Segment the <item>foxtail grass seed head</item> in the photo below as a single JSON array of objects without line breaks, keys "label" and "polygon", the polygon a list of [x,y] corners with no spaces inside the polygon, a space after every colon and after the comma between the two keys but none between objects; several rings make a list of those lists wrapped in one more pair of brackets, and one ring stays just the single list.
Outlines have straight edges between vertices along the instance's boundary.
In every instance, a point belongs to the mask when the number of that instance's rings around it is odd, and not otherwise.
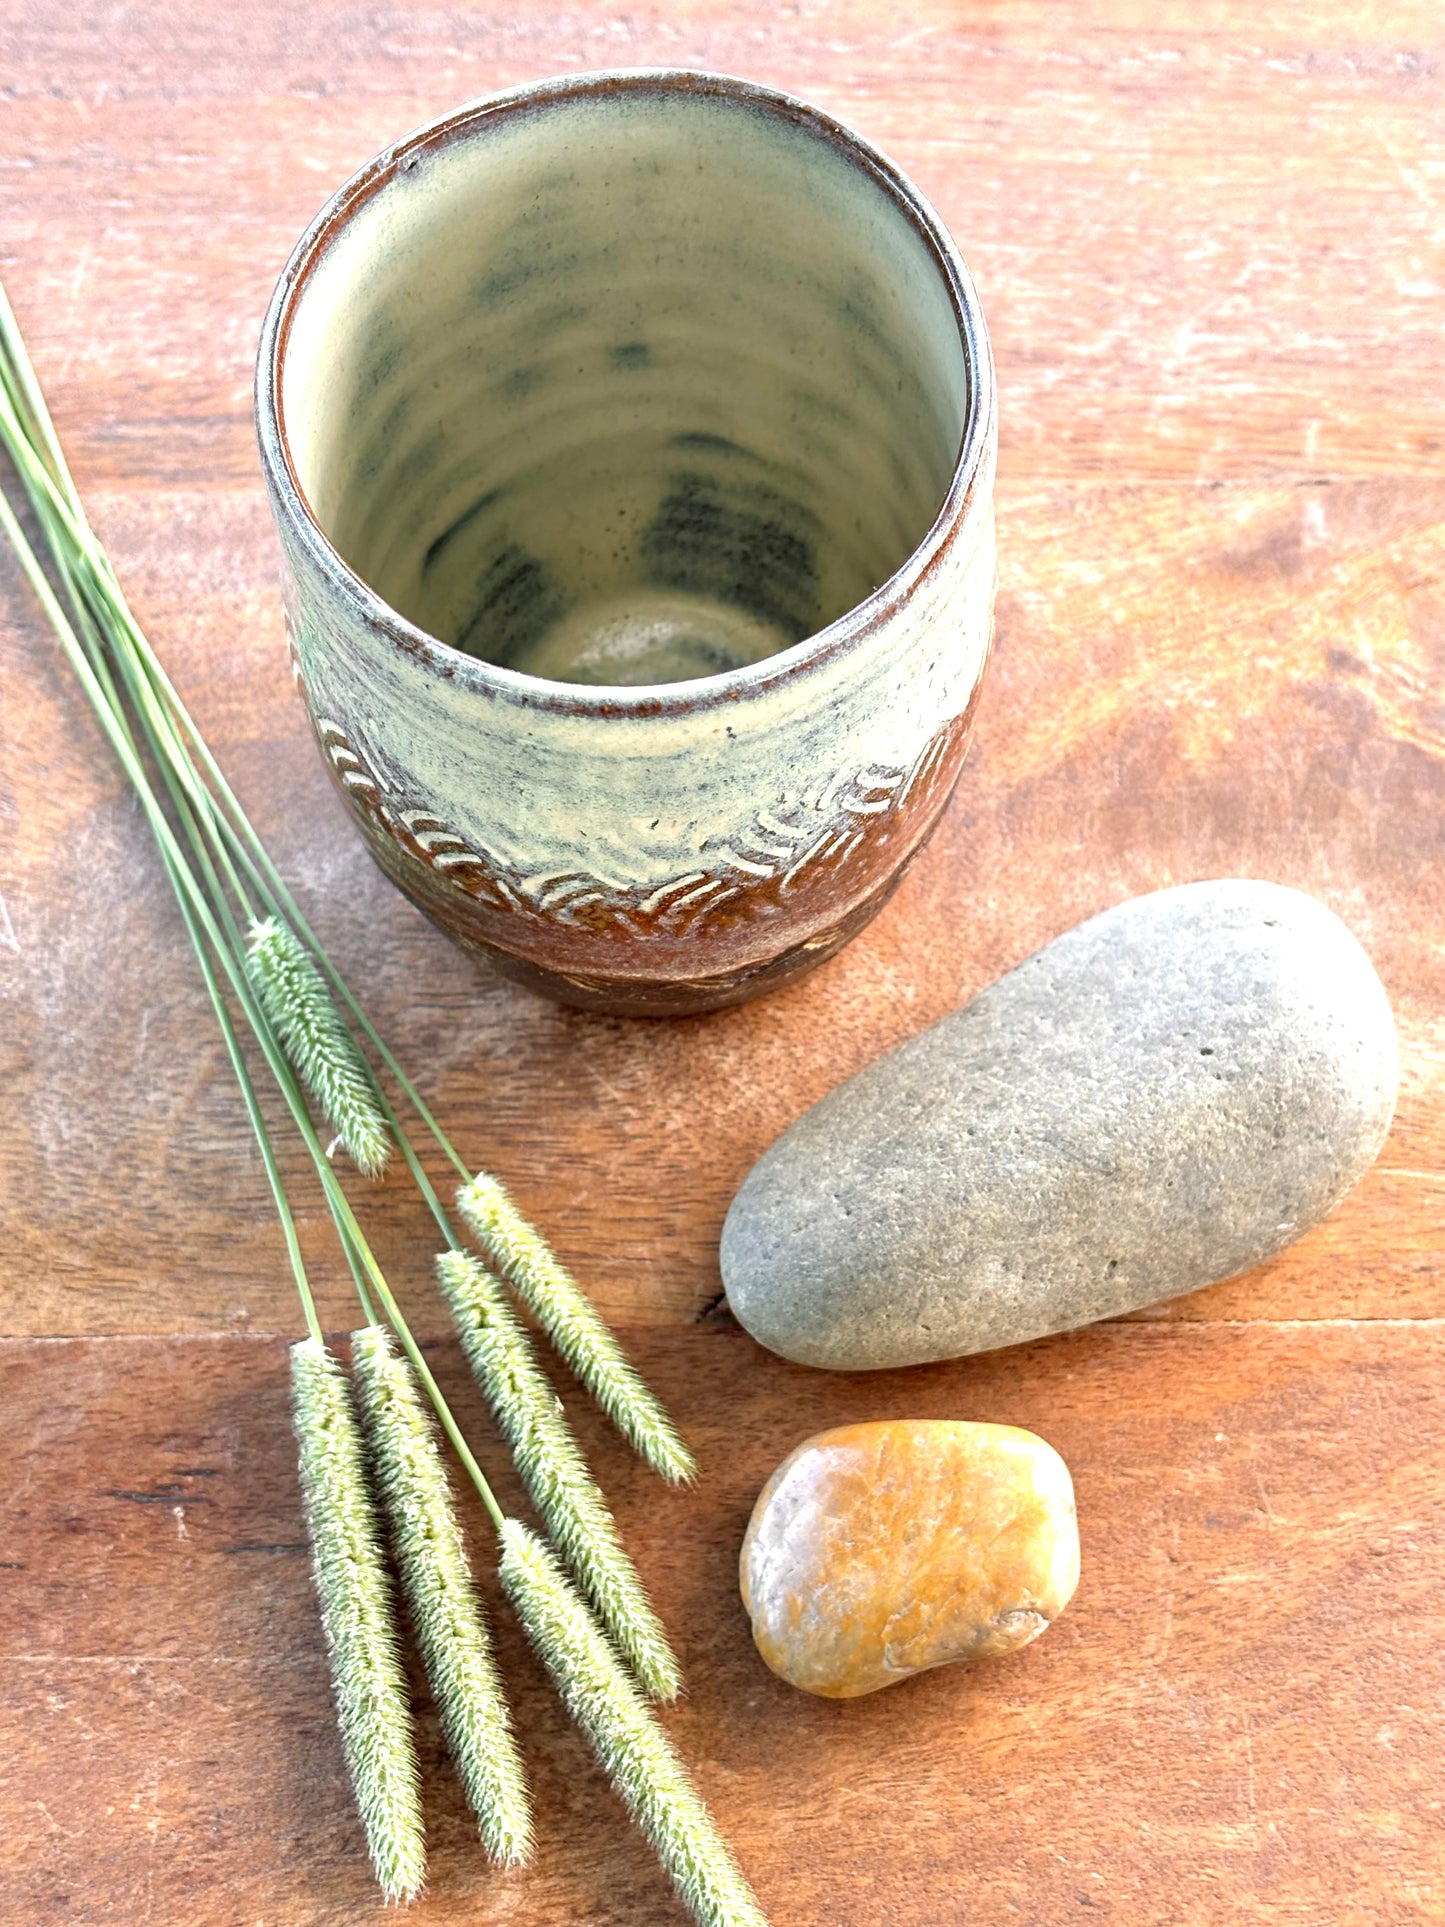
[{"label": "foxtail grass seed head", "polygon": [[276,917],[252,921],[246,957],[246,974],[293,1067],[332,1125],[349,1156],[364,1175],[373,1179],[382,1173],[392,1149],[392,1136],[376,1097],[371,1074],[352,1033],[339,1012],[327,982],[289,924]]},{"label": "foxtail grass seed head", "polygon": [[385,1330],[374,1325],[352,1334],[353,1375],[372,1461],[411,1618],[450,1751],[491,1858],[505,1865],[528,1860],[533,1846],[532,1818],[523,1770],[480,1603],[475,1590],[435,1429],[408,1363],[398,1354]]},{"label": "foxtail grass seed head", "polygon": [[472,1255],[451,1251],[437,1257],[437,1277],[451,1309],[471,1368],[513,1453],[518,1468],[554,1544],[644,1689],[655,1698],[671,1700],[681,1691],[681,1673],[663,1627],[618,1536],[615,1522],[573,1437],[555,1393],[534,1358],[530,1343],[498,1281]]},{"label": "foxtail grass seed head", "polygon": [[610,1779],[653,1846],[700,1927],[767,1927],[766,1918],[672,1745],[549,1550],[526,1526],[510,1518],[502,1528],[501,1580],[530,1639]]},{"label": "foxtail grass seed head", "polygon": [[300,1479],[313,1557],[313,1565],[344,1749],[375,1873],[387,1900],[411,1900],[421,1891],[425,1875],[425,1849],[417,1770],[406,1687],[398,1655],[392,1597],[365,1470],[362,1436],[346,1379],[319,1339],[309,1338],[291,1347],[293,1414],[299,1449]]},{"label": "foxtail grass seed head", "polygon": [[556,1349],[615,1425],[651,1466],[670,1482],[685,1482],[696,1476],[696,1464],[662,1406],[623,1353],[610,1330],[536,1229],[522,1216],[499,1181],[481,1171],[457,1192],[459,1213],[493,1261],[540,1322]]}]

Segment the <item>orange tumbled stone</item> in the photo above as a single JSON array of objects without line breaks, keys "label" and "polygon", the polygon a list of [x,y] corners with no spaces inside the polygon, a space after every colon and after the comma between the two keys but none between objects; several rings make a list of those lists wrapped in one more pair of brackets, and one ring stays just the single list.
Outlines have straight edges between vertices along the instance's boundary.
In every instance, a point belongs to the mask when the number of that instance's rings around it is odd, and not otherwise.
[{"label": "orange tumbled stone", "polygon": [[1078,1583],[1079,1550],[1073,1490],[1068,1468],[1052,1446],[1028,1431],[1004,1425],[946,1420],[903,1420],[855,1424],[820,1433],[793,1450],[768,1481],[753,1510],[740,1558],[741,1589],[759,1651],[773,1672],[805,1691],[834,1699],[859,1696],[952,1661],[1006,1654],[1036,1638],[1064,1608]]}]

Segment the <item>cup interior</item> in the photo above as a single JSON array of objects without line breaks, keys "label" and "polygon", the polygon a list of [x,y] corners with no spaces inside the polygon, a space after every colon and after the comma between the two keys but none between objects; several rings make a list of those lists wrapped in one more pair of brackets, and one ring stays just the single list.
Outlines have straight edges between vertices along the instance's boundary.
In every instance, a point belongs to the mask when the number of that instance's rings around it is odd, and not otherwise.
[{"label": "cup interior", "polygon": [[868,597],[904,563],[934,525],[957,462],[969,404],[969,370],[953,290],[936,246],[890,179],[833,127],[753,90],[697,91],[637,82],[486,107],[410,144],[315,237],[292,291],[277,397],[296,480],[324,536],[369,588],[414,625],[471,656],[553,682],[624,686],[674,683],[734,670],[804,640]]}]

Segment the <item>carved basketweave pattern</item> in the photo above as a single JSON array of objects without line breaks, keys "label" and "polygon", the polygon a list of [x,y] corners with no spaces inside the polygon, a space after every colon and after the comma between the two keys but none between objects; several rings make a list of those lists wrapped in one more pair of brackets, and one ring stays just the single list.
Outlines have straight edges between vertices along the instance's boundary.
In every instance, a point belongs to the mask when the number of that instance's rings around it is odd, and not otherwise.
[{"label": "carved basketweave pattern", "polygon": [[437,875],[482,904],[556,924],[590,927],[621,926],[641,935],[662,931],[679,936],[702,925],[742,897],[764,892],[782,904],[814,870],[847,864],[878,818],[898,814],[919,785],[928,783],[955,736],[952,727],[935,734],[909,769],[871,765],[840,773],[813,795],[785,794],[772,809],[758,812],[742,833],[702,845],[698,862],[657,885],[629,884],[576,867],[524,875],[492,851],[471,844],[432,813],[404,807],[388,790],[336,722],[318,716],[316,731],[336,776],[355,806]]}]

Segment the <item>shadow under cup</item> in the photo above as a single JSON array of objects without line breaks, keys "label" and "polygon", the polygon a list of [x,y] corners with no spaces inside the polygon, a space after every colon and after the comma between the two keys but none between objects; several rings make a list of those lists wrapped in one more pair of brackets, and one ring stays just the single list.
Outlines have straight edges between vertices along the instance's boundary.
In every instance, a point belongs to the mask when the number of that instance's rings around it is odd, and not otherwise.
[{"label": "shadow under cup", "polygon": [[878,909],[945,802],[962,757],[991,622],[993,403],[986,337],[967,275],[935,218],[888,164],[830,119],[784,96],[708,75],[630,74],[563,80],[471,107],[400,144],[342,190],[297,249],[267,317],[257,388],[263,459],[289,566],[288,613],[302,691],[333,772],[382,866],[442,925],[513,975],[571,1001],[641,1012],[700,1009],[745,998],[830,955]]}]

